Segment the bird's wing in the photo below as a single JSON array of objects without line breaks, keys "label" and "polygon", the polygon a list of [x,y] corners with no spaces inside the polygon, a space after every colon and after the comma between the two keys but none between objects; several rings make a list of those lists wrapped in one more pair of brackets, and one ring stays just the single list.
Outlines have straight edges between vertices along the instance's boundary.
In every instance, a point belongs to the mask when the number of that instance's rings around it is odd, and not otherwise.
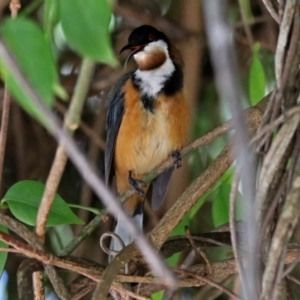
[{"label": "bird's wing", "polygon": [[171,167],[171,168],[165,171],[153,180],[152,185],[152,190],[151,205],[154,211],[158,210],[163,201],[164,198],[167,191],[168,185],[172,174],[174,170],[174,167]]},{"label": "bird's wing", "polygon": [[124,111],[124,106],[123,101],[124,96],[122,90],[122,88],[127,80],[132,76],[132,73],[126,73],[119,79],[111,89],[109,93],[107,98],[108,106],[106,126],[107,133],[105,155],[105,181],[107,185],[108,185],[113,173],[112,167],[115,148],[115,144],[118,133],[122,119]]}]

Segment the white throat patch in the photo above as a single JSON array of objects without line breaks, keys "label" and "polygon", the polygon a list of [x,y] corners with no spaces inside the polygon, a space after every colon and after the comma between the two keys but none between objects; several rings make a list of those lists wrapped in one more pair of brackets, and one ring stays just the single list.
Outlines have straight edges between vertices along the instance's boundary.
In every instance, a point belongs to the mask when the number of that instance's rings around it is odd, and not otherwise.
[{"label": "white throat patch", "polygon": [[169,56],[167,45],[164,41],[160,40],[158,41],[152,42],[145,47],[144,50],[139,52],[134,55],[134,58],[143,59],[149,52],[153,51],[158,48],[160,51],[164,51],[166,56],[165,62],[159,67],[155,69],[151,70],[145,70],[141,71],[139,69],[135,71],[135,75],[138,80],[140,80],[140,87],[143,95],[147,95],[151,97],[156,97],[157,95],[163,87],[164,82],[171,76],[175,69],[175,67],[172,61]]}]

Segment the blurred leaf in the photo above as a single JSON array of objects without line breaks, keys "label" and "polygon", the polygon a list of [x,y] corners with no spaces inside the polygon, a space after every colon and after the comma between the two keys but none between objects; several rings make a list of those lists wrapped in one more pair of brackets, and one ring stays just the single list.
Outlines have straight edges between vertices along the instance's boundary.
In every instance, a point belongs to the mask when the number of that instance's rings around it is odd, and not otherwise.
[{"label": "blurred leaf", "polygon": [[166,14],[169,10],[171,5],[171,0],[156,0],[154,1],[158,4],[156,5],[159,5],[161,12],[161,14],[162,16]]},{"label": "blurred leaf", "polygon": [[[232,186],[227,183],[222,183],[216,191],[213,197],[212,208],[212,215],[213,221],[215,228],[225,224],[229,223],[229,204],[231,187]],[[241,197],[240,193],[238,193],[236,203],[236,214],[235,218],[236,220],[240,220],[242,216],[241,215]]]},{"label": "blurred leaf", "polygon": [[75,204],[68,204],[69,208],[70,207],[86,210],[89,211],[97,215],[101,215],[101,211],[98,209],[93,207],[89,207],[81,205]]},{"label": "blurred leaf", "polygon": [[251,23],[254,19],[251,8],[251,4],[249,0],[239,0],[240,9],[245,17],[247,22]]},{"label": "blurred leaf", "polygon": [[109,25],[112,13],[111,8],[107,1],[107,0],[66,0],[62,1],[59,1],[61,17],[62,27],[67,40],[70,45],[83,56],[87,56],[95,60],[113,65],[117,64],[111,45],[109,33]]},{"label": "blurred leaf", "polygon": [[151,299],[154,300],[162,300],[164,296],[164,291],[161,291],[157,292],[151,295]]},{"label": "blurred leaf", "polygon": [[54,26],[59,22],[59,21],[58,0],[46,0],[44,3],[44,12],[43,16],[44,22],[44,28],[47,39],[51,40]]},{"label": "blurred leaf", "polygon": [[[35,181],[25,180],[16,183],[7,191],[2,201],[5,201],[8,205],[13,215],[19,220],[29,225],[33,226],[35,225],[38,208],[45,188],[45,184]],[[84,222],[75,215],[71,210],[66,202],[56,193],[47,221],[47,226],[52,226],[66,224],[84,224]]]},{"label": "blurred leaf", "polygon": [[224,184],[219,187],[219,188],[216,193],[212,203],[212,210],[213,222],[215,227],[218,227],[229,222],[229,197],[231,188],[229,184]]},{"label": "blurred leaf", "polygon": [[18,18],[21,17],[28,16],[34,12],[36,10],[43,4],[44,0],[32,0],[24,7],[19,11]]},{"label": "blurred leaf", "polygon": [[[0,252],[0,277],[1,279],[1,275],[4,269],[8,254],[7,252],[1,251]],[[6,233],[8,233],[8,229],[3,225],[0,224],[0,231]],[[4,243],[5,242],[0,241],[0,247],[8,248],[8,244]]]},{"label": "blurred leaf", "polygon": [[70,225],[57,225],[59,226],[52,227],[48,232],[51,245],[51,249],[55,252],[53,253],[58,254],[71,242],[74,237],[74,235],[72,229]]},{"label": "blurred leaf", "polygon": [[[0,28],[0,32],[9,49],[16,60],[25,76],[48,106],[52,105],[54,101],[54,87],[58,84],[58,80],[53,55],[49,44],[46,39],[44,34],[40,27],[35,23],[24,18],[19,18],[15,19],[7,19]],[[38,119],[43,123],[43,120],[37,108],[32,104],[31,99],[26,97],[25,93],[20,88],[13,77],[11,76],[10,71],[6,64],[6,62],[0,59],[0,70],[4,79],[5,79],[12,94],[23,108],[29,113]]]},{"label": "blurred leaf", "polygon": [[256,43],[253,48],[252,59],[251,68],[250,66],[249,85],[249,93],[250,101],[252,106],[257,104],[265,95],[266,91],[266,78],[264,69],[260,59],[259,58],[259,53],[260,47],[258,43]]}]

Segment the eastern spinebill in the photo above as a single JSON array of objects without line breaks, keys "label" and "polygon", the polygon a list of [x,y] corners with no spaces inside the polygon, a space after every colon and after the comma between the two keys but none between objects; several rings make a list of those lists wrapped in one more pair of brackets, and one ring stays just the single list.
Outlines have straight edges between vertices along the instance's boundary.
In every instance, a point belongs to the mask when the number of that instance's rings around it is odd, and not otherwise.
[{"label": "eastern spinebill", "polygon": [[[121,49],[120,53],[126,50],[131,51],[127,61],[133,56],[137,64],[137,69],[122,76],[111,89],[108,96],[107,131],[107,144],[105,152],[105,176],[106,184],[110,184],[113,176],[115,175],[117,192],[122,195],[131,185],[135,188],[137,193],[126,200],[122,207],[132,217],[135,224],[142,230],[143,216],[143,202],[149,185],[143,185],[141,179],[171,155],[174,159],[174,166],[178,167],[182,164],[179,151],[183,146],[186,140],[189,118],[189,111],[186,97],[184,91],[184,84],[183,63],[179,52],[164,33],[146,24],[133,30],[128,39],[128,44]],[[151,205],[155,211],[159,208],[165,195],[174,167],[172,167],[152,181],[152,194]],[[125,226],[118,220],[114,231],[127,246],[133,239],[128,233]],[[111,249],[118,251],[122,247],[116,242],[112,242]]]}]

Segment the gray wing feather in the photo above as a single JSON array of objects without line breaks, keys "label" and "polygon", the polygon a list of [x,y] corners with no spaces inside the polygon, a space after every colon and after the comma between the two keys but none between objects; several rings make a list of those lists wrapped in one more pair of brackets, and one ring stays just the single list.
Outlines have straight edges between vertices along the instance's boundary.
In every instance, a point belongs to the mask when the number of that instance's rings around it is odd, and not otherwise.
[{"label": "gray wing feather", "polygon": [[112,166],[114,154],[115,144],[118,133],[121,123],[124,111],[124,103],[123,105],[124,96],[122,90],[122,88],[127,80],[132,76],[132,73],[127,73],[122,76],[111,89],[108,95],[107,102],[108,100],[108,106],[106,126],[107,133],[105,155],[105,181],[107,185],[108,185],[111,178],[113,174]]},{"label": "gray wing feather", "polygon": [[167,191],[168,185],[172,174],[174,170],[174,167],[171,167],[171,168],[167,170],[154,179],[152,183],[152,192],[151,205],[154,211],[158,210],[163,201],[164,198]]}]

